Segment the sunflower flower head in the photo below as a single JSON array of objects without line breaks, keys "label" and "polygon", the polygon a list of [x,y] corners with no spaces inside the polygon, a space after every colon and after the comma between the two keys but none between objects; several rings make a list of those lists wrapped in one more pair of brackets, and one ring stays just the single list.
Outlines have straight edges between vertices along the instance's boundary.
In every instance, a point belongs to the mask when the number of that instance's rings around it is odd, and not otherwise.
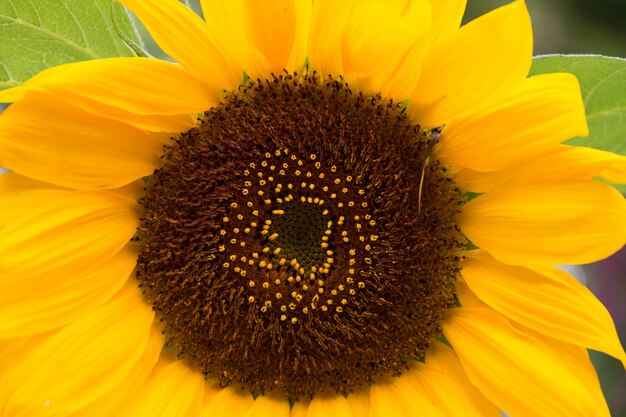
[{"label": "sunflower flower head", "polygon": [[626,356],[607,310],[573,277],[552,265],[591,263],[620,249],[626,241],[626,203],[619,191],[594,178],[623,182],[626,158],[606,152],[563,145],[564,140],[588,134],[578,80],[566,73],[527,77],[532,57],[532,31],[524,1],[513,2],[460,27],[464,1],[397,0],[389,1],[202,1],[203,19],[175,0],[119,0],[142,21],[158,44],[176,63],[149,58],[111,58],[49,68],[18,87],[0,92],[0,101],[12,103],[0,116],[0,164],[13,172],[0,176],[0,294],[0,416],[308,416],[500,416],[500,409],[513,416],[609,416],[587,348],[603,351],[626,363]]}]

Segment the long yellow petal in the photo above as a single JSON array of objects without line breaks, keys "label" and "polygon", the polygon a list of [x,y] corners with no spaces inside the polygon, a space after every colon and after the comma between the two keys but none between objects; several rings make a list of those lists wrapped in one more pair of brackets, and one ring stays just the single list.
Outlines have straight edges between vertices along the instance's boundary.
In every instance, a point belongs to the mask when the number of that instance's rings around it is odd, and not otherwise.
[{"label": "long yellow petal", "polygon": [[311,1],[301,0],[275,0],[262,2],[251,0],[234,0],[226,2],[215,0],[202,0],[201,4],[206,23],[220,50],[252,78],[268,78],[271,73],[282,74],[284,69],[291,71],[303,69],[306,57],[306,43],[311,5]]},{"label": "long yellow petal", "polygon": [[137,284],[133,282],[107,304],[87,314],[68,326],[53,334],[43,342],[33,345],[25,355],[7,369],[0,381],[0,415],[14,417],[67,416],[99,398],[121,384],[144,354],[150,337],[154,313],[144,300],[138,289]]},{"label": "long yellow petal", "polygon": [[16,337],[37,334],[56,329],[71,323],[110,300],[129,278],[136,264],[136,252],[124,250],[104,262],[100,261],[87,270],[72,268],[60,268],[42,276],[27,277],[17,282],[5,282],[0,279],[0,338]]},{"label": "long yellow petal", "polygon": [[13,104],[0,115],[0,165],[13,171],[38,180],[77,189],[98,189],[119,187],[151,173],[158,165],[162,145],[161,138],[121,122],[96,116],[76,106],[54,100],[44,94],[32,91],[21,100]]},{"label": "long yellow petal", "polygon": [[505,184],[520,180],[540,182],[565,179],[576,180],[588,180],[599,177],[609,181],[622,184],[626,183],[626,156],[586,147],[562,145],[558,145],[546,151],[542,156],[509,169],[486,172],[480,172],[469,169],[458,169],[452,174],[456,183],[465,190],[476,192],[487,192]]},{"label": "long yellow petal", "polygon": [[99,116],[127,123],[142,129],[159,132],[176,132],[189,129],[196,123],[196,114],[206,110],[218,102],[223,89],[211,91],[179,65],[155,59],[141,58],[111,58],[69,64],[51,68],[42,72],[26,82],[23,88],[28,91],[44,92],[49,99],[68,103]]},{"label": "long yellow petal", "polygon": [[568,343],[604,352],[621,360],[626,367],[626,355],[621,345],[612,319],[606,309],[587,288],[563,270],[549,266],[539,267],[512,266],[500,263],[483,251],[472,251],[467,253],[462,272],[465,281],[481,300],[510,319],[543,334]]},{"label": "long yellow petal", "polygon": [[[464,407],[467,411],[471,410],[479,416],[484,417],[500,417],[501,414],[497,407],[488,400],[484,396],[468,379],[462,366],[456,354],[453,349],[438,341],[433,341],[426,355],[426,365],[442,372],[449,378],[453,380],[455,385],[462,387],[462,394],[458,397],[470,402],[470,405]],[[446,396],[445,391],[441,392],[442,386],[434,386],[439,392],[440,398],[445,404]],[[450,415],[463,415],[463,410],[455,414]],[[449,385],[444,383],[443,390]],[[457,404],[454,406],[459,406],[462,404]],[[423,375],[425,378],[428,374]]]},{"label": "long yellow petal", "polygon": [[488,102],[521,81],[527,76],[532,61],[532,34],[529,16],[524,1],[516,1],[478,18],[464,26],[425,58],[419,83],[410,98],[407,110],[415,122],[426,127],[433,127],[443,125],[462,115],[474,112],[487,106]]},{"label": "long yellow petal", "polygon": [[440,143],[436,150],[438,158],[447,164],[478,171],[492,171],[513,167],[525,161],[531,161],[546,152],[546,148],[556,145],[575,136],[586,136],[588,132],[585,116],[585,111],[577,79],[572,74],[546,74],[527,79],[519,87],[512,90],[510,95],[487,110],[453,121],[446,126],[442,134]]},{"label": "long yellow petal", "polygon": [[193,370],[183,361],[176,361],[171,363],[152,376],[145,387],[118,415],[124,417],[148,416],[153,417],[197,417],[201,414],[204,386],[204,379],[201,373]]},{"label": "long yellow petal", "polygon": [[203,20],[191,10],[176,0],[119,0],[119,2],[136,14],[162,49],[174,59],[190,71],[196,78],[210,89],[216,91],[233,89],[242,82],[242,73],[240,68],[223,55],[217,46],[210,29]]},{"label": "long yellow petal", "polygon": [[489,400],[513,417],[535,416],[540,417],[566,416],[571,417],[585,416],[608,417],[609,413],[596,380],[586,370],[580,371],[581,364],[563,353],[563,344],[526,333],[515,327],[502,316],[489,308],[471,308],[461,307],[451,311],[449,317],[442,323],[444,334],[454,347],[471,382],[477,386]]},{"label": "long yellow petal", "polygon": [[585,264],[605,258],[621,248],[626,241],[626,200],[617,190],[610,186],[596,181],[548,181],[543,183],[531,182],[515,183],[500,187],[469,202],[463,207],[459,222],[462,230],[473,243],[489,252],[492,256],[502,262],[515,265],[532,264],[552,265],[557,264]]},{"label": "long yellow petal", "polygon": [[290,413],[290,405],[288,400],[277,395],[268,394],[270,395],[262,395],[256,398],[251,409],[242,417],[264,417],[268,416],[277,417],[289,417]]},{"label": "long yellow petal", "polygon": [[227,387],[222,389],[207,403],[203,406],[202,416],[219,417],[244,416],[253,406],[254,401],[252,397],[248,392],[232,386]]},{"label": "long yellow petal", "polygon": [[419,70],[411,60],[409,70],[399,74],[397,69],[402,67],[411,48],[420,41],[430,28],[431,6],[427,0],[396,0],[384,2],[351,2],[335,2],[322,0],[314,2],[311,23],[311,35],[309,39],[309,61],[312,69],[316,70],[322,77],[344,75],[350,85],[360,91],[375,93],[381,92],[386,96],[393,94],[398,99],[406,98],[415,86]]},{"label": "long yellow petal", "polygon": [[72,417],[104,417],[119,416],[122,410],[137,397],[138,393],[144,389],[150,375],[158,360],[163,347],[164,337],[160,328],[153,325],[146,350],[135,366],[121,384],[110,392],[81,410]]}]

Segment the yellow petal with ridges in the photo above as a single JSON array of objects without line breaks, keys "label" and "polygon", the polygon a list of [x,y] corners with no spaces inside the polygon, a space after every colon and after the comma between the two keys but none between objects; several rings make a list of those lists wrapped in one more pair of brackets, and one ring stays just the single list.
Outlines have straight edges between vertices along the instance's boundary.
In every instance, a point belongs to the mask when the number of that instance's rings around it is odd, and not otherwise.
[{"label": "yellow petal with ridges", "polygon": [[164,337],[159,326],[153,325],[147,347],[143,355],[137,362],[135,366],[121,384],[110,392],[81,410],[72,417],[105,417],[118,416],[121,410],[123,409],[136,398],[139,392],[143,390],[154,367],[159,359],[159,355],[163,348]]},{"label": "yellow petal with ridges", "polygon": [[80,108],[33,91],[0,114],[0,165],[17,173],[42,181],[76,189],[99,189],[120,187],[149,174],[159,165],[159,158],[162,148],[161,137],[136,128],[124,123],[94,115]]},{"label": "yellow petal with ridges", "polygon": [[176,0],[119,0],[120,3],[129,9],[141,20],[157,43],[165,52],[182,65],[201,82],[213,91],[231,90],[241,83],[243,74],[238,66],[228,60],[218,48],[211,30],[204,21],[191,10]]},{"label": "yellow petal with ridges", "polygon": [[522,180],[527,181],[534,180],[540,182],[548,180],[560,180],[565,179],[588,180],[598,177],[613,182],[622,184],[626,183],[626,156],[586,147],[563,145],[558,145],[546,150],[542,156],[515,167],[508,169],[486,172],[479,172],[468,169],[457,169],[452,174],[456,183],[465,190],[476,192],[488,192],[504,184]]},{"label": "yellow petal with ridges", "polygon": [[400,376],[377,382],[372,385],[370,389],[370,408],[372,417],[390,417],[394,416],[401,417],[446,417],[444,411],[438,407],[432,399],[415,378],[413,374],[416,370],[414,365],[411,370],[405,372]]},{"label": "yellow petal with ridges", "polygon": [[575,136],[586,136],[588,132],[585,116],[585,111],[577,79],[572,74],[544,74],[525,80],[506,97],[502,101],[495,103],[487,110],[450,122],[443,131],[440,142],[436,150],[437,156],[443,162],[458,167],[481,171],[493,171],[513,167],[527,161],[531,161],[546,153],[546,148],[556,145]]},{"label": "yellow petal with ridges", "polygon": [[346,398],[352,410],[354,417],[368,417],[370,413],[370,386],[361,386],[356,389],[355,392],[349,394]]},{"label": "yellow petal with ridges", "polygon": [[[0,220],[12,219],[10,223],[5,223],[0,231],[0,272],[3,278],[3,284],[18,283],[28,277],[39,276],[43,277],[58,268],[70,267],[68,272],[79,273],[82,268],[89,268],[89,264],[108,260],[126,246],[136,230],[138,219],[136,202],[121,196],[107,192],[83,192],[55,189],[30,189],[22,192],[3,194],[4,200],[0,208]],[[31,207],[27,212],[23,207]],[[11,177],[16,174],[4,174]]]},{"label": "yellow petal with ridges", "polygon": [[282,74],[284,69],[291,71],[300,71],[304,65],[306,57],[306,41],[310,16],[311,2],[304,0],[276,0],[260,2],[252,0],[234,0],[227,2],[215,0],[201,0],[204,18],[220,50],[252,78],[269,78],[272,73],[277,75]]},{"label": "yellow petal with ridges", "polygon": [[424,60],[430,51],[442,43],[458,31],[465,10],[466,0],[449,0],[445,1],[429,0],[431,15],[429,29],[413,42],[400,60],[395,63],[391,62],[385,64],[384,70],[372,74],[369,83],[374,86],[373,91],[380,91],[384,97],[393,98],[397,101],[402,101],[410,96],[418,84]]},{"label": "yellow petal with ridges", "polygon": [[385,2],[358,2],[347,23],[340,50],[343,62],[343,73],[352,88],[359,91],[371,93],[381,93],[385,96],[399,100],[407,98],[418,81],[418,67],[413,67],[407,72],[398,71],[398,68],[403,68],[407,65],[406,58],[414,46],[421,43],[425,34],[429,32],[431,23],[431,4],[425,0],[394,0]]},{"label": "yellow petal with ridges", "polygon": [[395,0],[384,2],[335,2],[323,0],[314,2],[311,20],[311,34],[309,40],[309,61],[311,68],[317,71],[322,77],[344,75],[351,87],[364,92],[376,93],[381,92],[386,96],[393,94],[396,99],[407,98],[417,82],[419,67],[413,66],[405,71],[398,72],[399,68],[403,68],[410,49],[419,43],[430,27],[430,3],[425,0]]},{"label": "yellow petal with ridges", "polygon": [[562,344],[529,334],[514,326],[500,314],[488,308],[474,308],[462,307],[451,310],[448,317],[442,322],[445,337],[451,342],[471,382],[476,385],[487,398],[512,417],[536,416],[541,417],[565,416],[572,417],[584,416],[605,417],[609,415],[603,400],[597,396],[598,392],[593,379],[579,369],[581,364],[575,362],[561,351]]},{"label": "yellow petal with ridges", "polygon": [[242,417],[264,417],[268,416],[277,417],[290,417],[290,405],[287,399],[278,395],[268,394],[270,395],[262,395],[256,398],[251,409]]},{"label": "yellow petal with ridges", "polygon": [[487,107],[489,102],[521,81],[527,76],[532,60],[532,33],[529,16],[524,2],[520,0],[499,8],[466,24],[425,58],[419,83],[410,97],[407,111],[414,121],[424,127],[433,127],[443,125],[454,119]]},{"label": "yellow petal with ridges", "polygon": [[202,416],[219,417],[244,416],[252,407],[254,402],[252,397],[247,391],[234,387],[232,385],[222,389],[207,403],[203,406]]},{"label": "yellow petal with ridges", "polygon": [[352,410],[348,402],[344,396],[337,394],[316,394],[310,402],[307,412],[306,417],[326,417],[330,416],[337,417],[354,417]]},{"label": "yellow petal with ridges", "polygon": [[459,221],[462,231],[474,244],[488,252],[499,261],[514,265],[537,264],[549,265],[558,264],[581,264],[593,262],[606,257],[620,249],[626,242],[626,200],[617,190],[610,186],[596,181],[556,181],[513,183],[500,187],[469,202],[463,207]]},{"label": "yellow petal with ridges", "polygon": [[148,416],[153,417],[198,417],[201,413],[204,385],[204,379],[201,373],[193,370],[184,361],[173,361],[150,378],[146,386],[135,397],[118,415],[124,417]]},{"label": "yellow petal with ridges", "polygon": [[409,370],[401,377],[406,377],[409,383],[444,416],[464,416],[485,417],[490,416],[497,417],[501,416],[498,409],[487,401],[484,398],[475,388],[456,379],[454,374],[450,374],[434,367],[420,363],[414,363],[411,370]]},{"label": "yellow petal with ridges", "polygon": [[179,65],[156,59],[142,58],[109,58],[111,59],[94,60],[62,65],[45,70],[26,82],[22,88],[28,91],[38,91],[46,94],[45,98],[68,103],[99,116],[127,123],[142,129],[158,132],[176,132],[189,129],[196,123],[196,114],[203,112],[219,102],[223,90],[210,90]]},{"label": "yellow petal with ridges", "polygon": [[23,97],[26,91],[22,86],[10,88],[0,91],[0,103],[11,103],[17,101]]},{"label": "yellow petal with ridges", "polygon": [[[433,341],[426,355],[426,365],[442,372],[456,384],[462,386],[464,394],[461,395],[472,404],[465,409],[472,410],[478,415],[482,417],[501,417],[501,414],[497,407],[493,404],[469,381],[461,364],[454,350],[441,342],[437,341]],[[464,415],[462,412],[457,415]],[[437,386],[434,388],[441,388]]]},{"label": "yellow petal with ridges", "polygon": [[109,303],[79,318],[73,323],[52,334],[49,338],[31,347],[21,360],[10,365],[0,381],[0,415],[13,417],[68,416],[119,386],[144,354],[149,340],[154,313],[144,300],[134,281],[122,291]]},{"label": "yellow petal with ridges", "polygon": [[551,266],[533,266],[527,267],[506,265],[497,261],[483,251],[469,251],[466,255],[462,271],[463,276],[468,285],[477,296],[489,306],[512,320],[543,334],[568,343],[604,352],[620,360],[626,365],[626,355],[621,345],[611,316],[606,309],[589,290],[565,271]]},{"label": "yellow petal with ridges", "polygon": [[28,277],[18,282],[5,282],[0,279],[0,338],[27,336],[53,330],[69,324],[110,300],[114,294],[118,292],[131,275],[135,267],[137,257],[135,251],[123,250],[105,262],[99,262],[86,271],[82,269],[71,271],[72,268],[58,269],[43,276]]}]

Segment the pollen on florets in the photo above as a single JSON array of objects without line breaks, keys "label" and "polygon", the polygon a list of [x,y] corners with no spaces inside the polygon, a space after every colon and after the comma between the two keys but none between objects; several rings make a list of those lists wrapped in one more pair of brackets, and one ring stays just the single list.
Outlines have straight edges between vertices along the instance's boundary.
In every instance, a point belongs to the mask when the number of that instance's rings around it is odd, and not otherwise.
[{"label": "pollen on florets", "polygon": [[146,295],[163,321],[168,341],[194,366],[225,384],[237,384],[253,392],[276,390],[293,399],[330,389],[346,394],[356,387],[404,371],[407,358],[422,356],[431,338],[440,333],[439,323],[445,310],[455,302],[454,284],[459,268],[458,252],[466,244],[454,220],[463,199],[438,161],[423,164],[430,152],[427,133],[409,121],[398,104],[375,96],[355,95],[341,79],[290,74],[250,82],[228,95],[222,104],[204,113],[199,125],[178,137],[163,155],[163,165],[147,182],[146,194],[142,201],[145,211],[137,237],[141,245],[137,274]]}]

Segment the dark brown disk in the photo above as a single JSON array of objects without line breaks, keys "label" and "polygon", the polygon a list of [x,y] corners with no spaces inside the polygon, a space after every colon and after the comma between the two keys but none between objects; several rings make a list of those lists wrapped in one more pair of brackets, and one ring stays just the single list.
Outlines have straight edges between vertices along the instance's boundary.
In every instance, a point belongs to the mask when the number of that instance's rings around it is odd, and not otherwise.
[{"label": "dark brown disk", "polygon": [[[163,165],[147,181],[146,195],[141,201],[145,209],[137,237],[141,247],[137,274],[146,296],[164,323],[167,340],[189,363],[225,384],[234,384],[252,392],[278,391],[293,399],[330,389],[345,394],[360,386],[403,371],[409,359],[422,357],[431,339],[440,333],[441,314],[455,302],[454,283],[460,268],[459,253],[466,243],[454,220],[464,200],[441,164],[429,157],[433,132],[422,131],[405,116],[400,105],[377,97],[354,94],[342,80],[321,80],[312,74],[281,76],[249,83],[227,96],[223,103],[205,113],[198,126],[176,138],[163,157]],[[425,170],[420,203],[421,170]]]}]

